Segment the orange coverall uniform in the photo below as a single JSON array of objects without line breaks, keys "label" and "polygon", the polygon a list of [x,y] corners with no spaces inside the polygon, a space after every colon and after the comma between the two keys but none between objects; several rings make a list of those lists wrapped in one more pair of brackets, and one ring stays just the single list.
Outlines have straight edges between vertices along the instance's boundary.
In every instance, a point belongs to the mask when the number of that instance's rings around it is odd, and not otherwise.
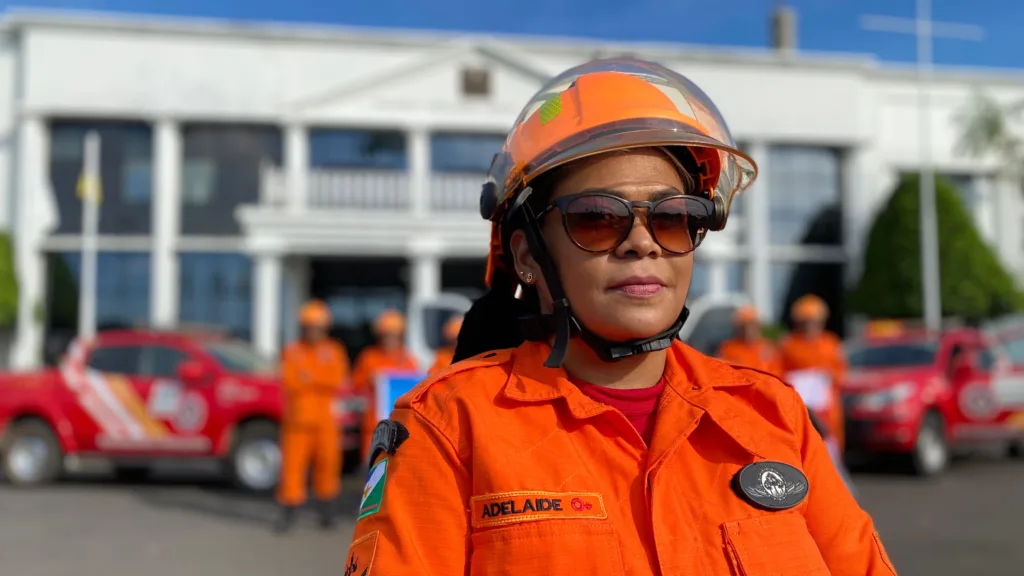
[{"label": "orange coverall uniform", "polygon": [[726,362],[754,368],[780,377],[782,373],[781,360],[777,350],[772,342],[766,339],[762,339],[752,342],[742,339],[734,339],[723,342],[718,351],[717,356]]},{"label": "orange coverall uniform", "polygon": [[378,346],[368,346],[361,351],[356,360],[353,375],[353,385],[356,392],[364,396],[367,400],[367,408],[364,415],[362,431],[362,455],[364,459],[368,457],[373,432],[378,422],[377,416],[375,412],[375,381],[380,372],[389,370],[414,372],[419,370],[419,363],[404,347],[394,352],[389,352]]},{"label": "orange coverall uniform", "polygon": [[810,339],[798,333],[790,333],[781,341],[780,350],[783,379],[787,373],[802,370],[818,369],[826,372],[831,376],[833,388],[832,393],[832,408],[829,414],[822,415],[838,442],[840,448],[844,447],[844,418],[840,387],[847,371],[846,361],[839,338],[830,332],[823,332],[820,336]]},{"label": "orange coverall uniform", "polygon": [[[844,484],[796,392],[771,375],[708,358],[678,341],[668,353],[663,394],[649,448],[621,412],[589,398],[568,380],[565,371],[542,366],[551,348],[542,343],[526,343],[516,349],[484,354],[461,363],[403,396],[390,417],[406,427],[410,436],[392,454],[382,453],[366,491],[345,567],[357,575],[528,575],[565,576],[713,575],[890,576],[895,574],[869,516],[859,507]],[[779,461],[800,469],[807,479],[807,496],[794,507],[774,512],[756,508],[732,489],[731,480],[745,466],[762,460]]]},{"label": "orange coverall uniform", "polygon": [[453,347],[443,347],[438,349],[436,355],[434,363],[428,372],[429,375],[434,375],[445,369],[451,365],[454,357],[455,351]]},{"label": "orange coverall uniform", "polygon": [[321,500],[333,500],[340,492],[341,453],[338,426],[332,411],[332,405],[336,395],[349,375],[348,355],[338,342],[325,340],[313,345],[301,342],[290,345],[284,352],[282,362],[282,377],[285,395],[285,412],[282,424],[281,440],[282,458],[281,476],[277,496],[279,503],[286,506],[299,506],[306,501],[307,474],[311,461],[314,466],[313,488],[315,496]]}]

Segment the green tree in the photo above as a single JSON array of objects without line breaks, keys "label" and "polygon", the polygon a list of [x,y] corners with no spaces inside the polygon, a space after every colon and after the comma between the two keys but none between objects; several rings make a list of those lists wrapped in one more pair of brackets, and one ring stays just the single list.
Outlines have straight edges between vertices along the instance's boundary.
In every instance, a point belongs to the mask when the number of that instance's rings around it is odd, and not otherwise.
[{"label": "green tree", "polygon": [[[850,309],[873,318],[917,318],[923,313],[920,243],[918,175],[904,177],[875,221],[868,236],[863,273],[849,300]],[[981,238],[954,185],[944,178],[936,177],[936,188],[943,315],[974,319],[997,316],[1017,309],[1022,301],[1012,279],[992,250]]]},{"label": "green tree", "polygon": [[17,317],[18,299],[18,287],[16,277],[11,240],[8,234],[0,232],[0,328],[9,329],[15,325]]}]

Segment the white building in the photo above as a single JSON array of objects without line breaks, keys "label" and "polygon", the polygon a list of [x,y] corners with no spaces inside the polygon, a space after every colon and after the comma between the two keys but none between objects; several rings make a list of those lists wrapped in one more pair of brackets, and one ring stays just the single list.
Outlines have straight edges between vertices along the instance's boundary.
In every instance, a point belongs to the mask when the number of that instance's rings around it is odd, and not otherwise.
[{"label": "white building", "polygon": [[[45,335],[69,330],[80,235],[80,206],[74,192],[86,130],[97,129],[103,138],[99,322],[105,324],[144,322],[163,327],[186,321],[227,324],[271,354],[293,333],[294,305],[310,294],[330,300],[341,326],[356,329],[385,305],[401,305],[409,295],[479,289],[489,229],[477,211],[480,184],[494,150],[523,105],[547,77],[596,56],[630,54],[662,62],[691,78],[715,99],[736,137],[758,162],[762,175],[741,200],[727,230],[710,238],[700,251],[693,293],[747,291],[769,320],[780,317],[795,266],[834,284],[857,276],[858,253],[874,212],[904,170],[913,170],[918,157],[917,100],[913,71],[860,56],[510,37],[306,27],[10,11],[3,20],[0,164],[0,225],[12,229],[21,296],[12,364],[22,368],[39,363]],[[1021,192],[995,178],[996,163],[980,163],[956,154],[957,116],[977,87],[1003,99],[1024,98],[1024,74],[975,70],[945,70],[933,84],[934,152],[938,171],[958,178],[985,235],[1014,270],[1024,275]],[[817,244],[802,241],[813,220],[827,208],[838,208],[842,226],[826,226]]]}]

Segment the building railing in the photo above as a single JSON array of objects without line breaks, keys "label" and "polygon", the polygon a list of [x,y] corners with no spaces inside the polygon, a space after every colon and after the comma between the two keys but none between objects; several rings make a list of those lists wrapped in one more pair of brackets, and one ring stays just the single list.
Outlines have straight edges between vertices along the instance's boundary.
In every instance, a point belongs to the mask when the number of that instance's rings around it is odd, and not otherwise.
[{"label": "building railing", "polygon": [[486,178],[486,174],[460,173],[436,173],[431,176],[429,189],[430,209],[437,211],[470,211],[479,212],[481,188]]},{"label": "building railing", "polygon": [[[304,174],[306,189],[305,208],[310,209],[346,209],[398,211],[409,210],[413,207],[411,177],[407,171],[371,169],[311,169]],[[478,210],[481,185],[485,179],[485,174],[461,173],[433,173],[427,181],[428,208],[432,211],[445,212],[474,212]],[[285,207],[292,202],[290,189],[286,168],[266,164],[261,169],[260,199],[263,206]]]}]

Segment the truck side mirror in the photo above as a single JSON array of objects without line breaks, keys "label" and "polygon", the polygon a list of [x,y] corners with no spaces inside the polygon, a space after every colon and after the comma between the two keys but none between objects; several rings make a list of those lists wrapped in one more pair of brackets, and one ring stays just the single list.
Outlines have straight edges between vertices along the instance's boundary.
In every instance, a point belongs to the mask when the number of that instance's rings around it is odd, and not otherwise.
[{"label": "truck side mirror", "polygon": [[951,364],[951,378],[953,382],[961,382],[970,378],[977,368],[977,354],[972,351],[966,351],[957,355],[953,360]]},{"label": "truck side mirror", "polygon": [[186,384],[205,384],[208,374],[204,365],[199,362],[192,360],[187,360],[180,363],[177,368],[177,374],[180,381]]}]

